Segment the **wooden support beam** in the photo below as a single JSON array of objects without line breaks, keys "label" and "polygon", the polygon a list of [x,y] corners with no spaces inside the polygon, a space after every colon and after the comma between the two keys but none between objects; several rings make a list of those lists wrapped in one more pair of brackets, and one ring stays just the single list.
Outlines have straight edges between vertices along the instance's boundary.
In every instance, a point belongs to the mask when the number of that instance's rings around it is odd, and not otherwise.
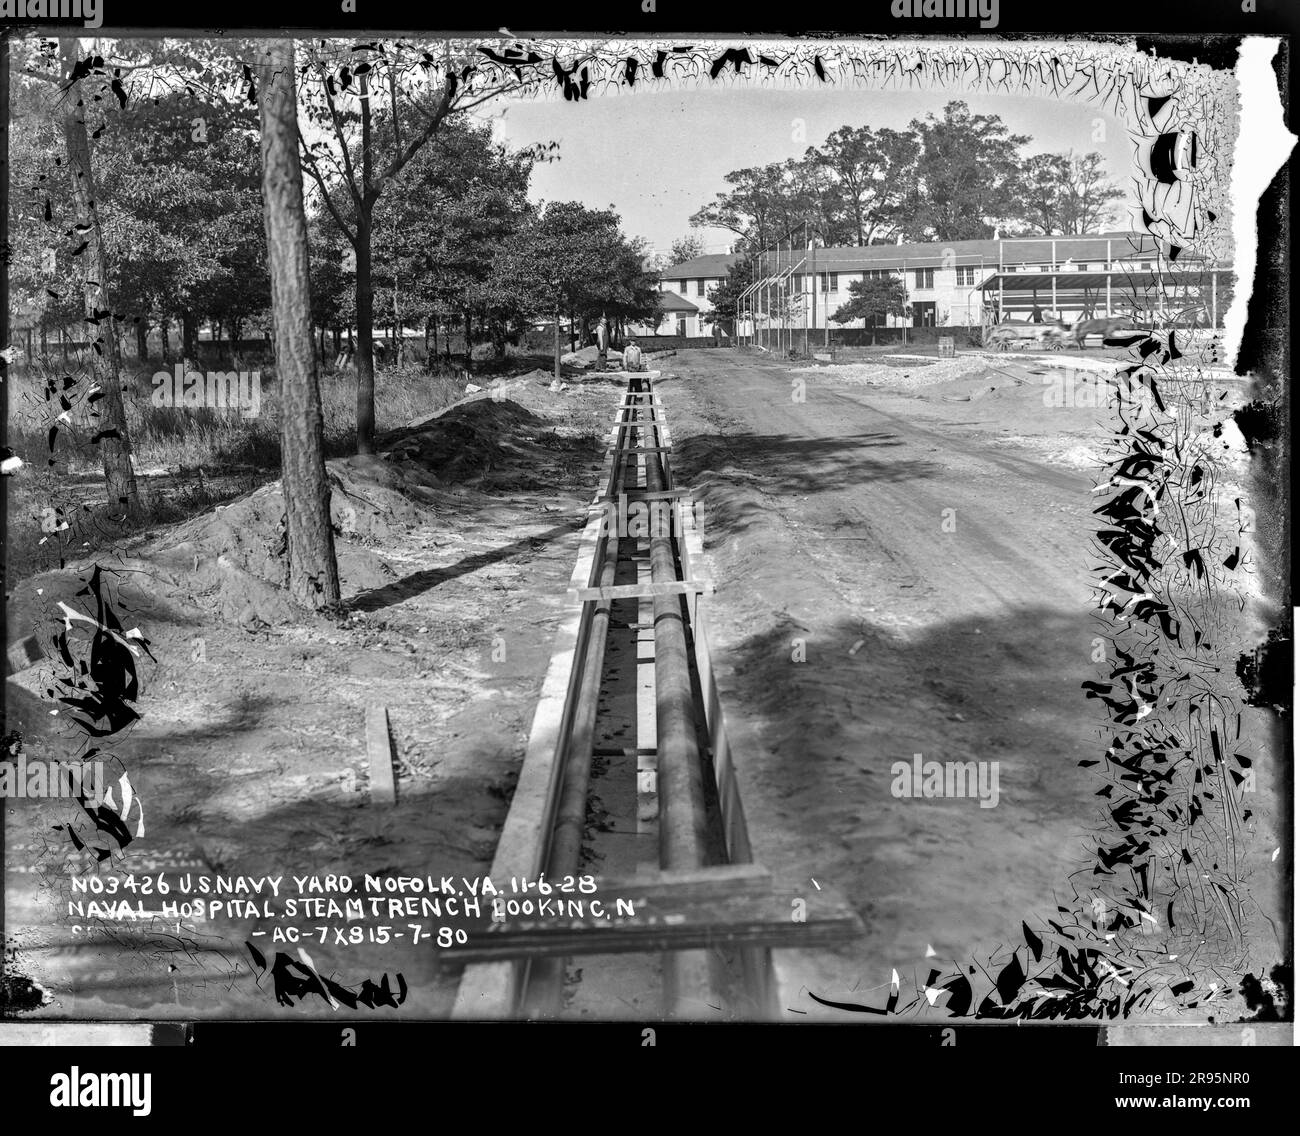
[{"label": "wooden support beam", "polygon": [[714,591],[713,581],[703,580],[695,581],[678,581],[621,585],[602,587],[570,588],[570,592],[583,602],[598,600],[613,600],[696,593]]},{"label": "wooden support beam", "polygon": [[[571,914],[567,903],[559,916],[509,916],[502,922],[487,922],[479,929],[468,928],[468,943],[437,952],[443,965],[505,960],[624,953],[654,953],[727,947],[810,948],[842,945],[864,934],[862,920],[843,898],[828,888],[777,888],[765,893],[763,880],[756,875],[713,881],[704,878],[683,886],[646,886],[634,892],[630,881],[622,892],[609,885],[588,896],[564,896],[565,900],[584,900],[582,915]],[[600,901],[599,915],[591,914],[591,900]],[[755,869],[755,865],[738,865],[730,870]],[[804,917],[798,922],[791,916],[797,911]]]},{"label": "wooden support beam", "polygon": [[640,501],[667,500],[692,497],[693,489],[674,489],[658,491],[649,491],[637,489],[623,490],[620,494],[605,494],[597,496],[589,507],[593,509],[622,501],[633,503]]},{"label": "wooden support beam", "polygon": [[396,789],[388,714],[385,705],[371,702],[366,709],[366,737],[369,766],[370,794],[372,803],[390,805],[396,802]]}]

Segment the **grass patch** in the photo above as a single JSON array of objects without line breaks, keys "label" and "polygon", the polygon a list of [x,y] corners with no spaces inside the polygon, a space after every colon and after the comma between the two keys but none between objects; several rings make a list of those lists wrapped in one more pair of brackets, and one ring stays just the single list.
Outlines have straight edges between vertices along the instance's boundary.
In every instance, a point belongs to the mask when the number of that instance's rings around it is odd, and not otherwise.
[{"label": "grass patch", "polygon": [[[237,410],[153,406],[151,375],[166,368],[160,362],[138,363],[132,359],[123,376],[125,410],[143,506],[142,515],[129,525],[105,518],[101,459],[92,439],[100,425],[86,367],[32,364],[9,372],[9,446],[25,465],[9,482],[9,542],[6,559],[10,581],[116,546],[132,533],[185,520],[280,476],[280,396],[273,366],[260,368],[261,400],[259,416],[247,419]],[[376,427],[381,434],[439,410],[463,395],[464,379],[454,367],[438,367],[435,373],[411,366],[378,372],[375,385]],[[356,372],[320,376],[326,458],[345,457],[355,452]],[[64,387],[68,374],[78,380]]]}]

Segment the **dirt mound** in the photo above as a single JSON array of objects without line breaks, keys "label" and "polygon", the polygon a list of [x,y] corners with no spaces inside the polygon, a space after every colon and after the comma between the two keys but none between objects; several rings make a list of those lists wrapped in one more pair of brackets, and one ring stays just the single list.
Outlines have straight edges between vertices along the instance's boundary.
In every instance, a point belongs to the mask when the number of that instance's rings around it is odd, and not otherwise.
[{"label": "dirt mound", "polygon": [[[192,623],[212,618],[252,629],[313,622],[309,614],[294,606],[287,595],[283,488],[278,480],[203,515],[130,544],[128,553],[100,561],[124,626],[130,621]],[[396,470],[377,461],[360,465],[351,460],[327,462],[336,555],[343,598],[390,582],[397,575],[376,549],[392,545],[396,532],[418,524],[423,508],[410,495],[424,488],[418,471]],[[63,570],[40,574],[15,586],[10,609],[17,612],[21,634],[49,634],[58,623],[58,603],[85,611],[77,597],[90,573],[87,566],[75,565]]]},{"label": "dirt mound", "polygon": [[389,436],[384,441],[391,462],[403,466],[411,465],[447,481],[467,482],[480,481],[491,471],[519,453],[521,435],[531,435],[546,424],[544,420],[513,401],[493,398],[480,398],[453,407],[439,417]]},{"label": "dirt mound", "polygon": [[[589,367],[595,365],[599,358],[599,350],[595,345],[591,345],[572,352],[561,355],[561,364],[579,367]],[[622,352],[611,347],[607,351],[607,360],[622,360]]]},{"label": "dirt mound", "polygon": [[[438,417],[381,438],[385,460],[351,458],[326,463],[342,599],[385,586],[398,577],[388,552],[402,545],[405,534],[431,521],[471,486],[481,490],[554,488],[556,471],[591,449],[588,440],[561,436],[550,421],[509,400],[485,397],[454,406]],[[215,619],[250,629],[313,624],[314,618],[289,601],[283,489],[278,480],[184,523],[129,542],[120,554],[100,560],[124,627],[163,623],[190,625]],[[76,564],[64,570],[40,574],[16,585],[10,598],[12,636],[51,634],[61,621],[58,603],[86,611],[78,595],[89,575],[89,564]]]},{"label": "dirt mound", "polygon": [[976,376],[988,370],[986,361],[978,356],[960,355],[950,359],[912,359],[901,356],[870,361],[828,365],[820,364],[793,368],[793,373],[840,381],[854,385],[876,387],[884,390],[908,393],[924,389],[928,392],[942,385]]}]

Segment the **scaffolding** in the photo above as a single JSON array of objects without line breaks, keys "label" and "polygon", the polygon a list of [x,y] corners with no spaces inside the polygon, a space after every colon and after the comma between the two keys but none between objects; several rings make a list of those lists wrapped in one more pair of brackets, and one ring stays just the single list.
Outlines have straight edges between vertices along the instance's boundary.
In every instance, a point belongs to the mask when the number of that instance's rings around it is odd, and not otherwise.
[{"label": "scaffolding", "polygon": [[816,229],[805,221],[779,237],[774,245],[767,246],[750,255],[752,283],[737,298],[737,343],[784,356],[791,353],[811,353],[812,336],[817,320]]}]

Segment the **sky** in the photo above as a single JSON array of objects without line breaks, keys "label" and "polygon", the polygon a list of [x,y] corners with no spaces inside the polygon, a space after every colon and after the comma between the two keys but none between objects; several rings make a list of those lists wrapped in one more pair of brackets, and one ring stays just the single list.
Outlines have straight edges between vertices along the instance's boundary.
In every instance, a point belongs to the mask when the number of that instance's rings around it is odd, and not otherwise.
[{"label": "sky", "polygon": [[[560,160],[534,169],[530,196],[535,200],[577,200],[592,208],[614,208],[622,217],[625,234],[643,237],[655,251],[667,252],[673,241],[690,232],[689,216],[726,189],[726,172],[797,157],[842,125],[905,128],[912,119],[940,113],[947,100],[964,99],[976,114],[998,114],[1012,131],[1032,137],[1024,152],[1101,152],[1112,179],[1127,191],[1131,162],[1129,138],[1116,119],[1104,119],[1104,139],[1093,141],[1099,110],[1054,100],[948,92],[911,92],[705,89],[598,95],[582,103],[555,101],[515,101],[501,105],[497,136],[513,146],[558,141]],[[699,230],[708,252],[727,252],[732,235],[722,229]]]}]

